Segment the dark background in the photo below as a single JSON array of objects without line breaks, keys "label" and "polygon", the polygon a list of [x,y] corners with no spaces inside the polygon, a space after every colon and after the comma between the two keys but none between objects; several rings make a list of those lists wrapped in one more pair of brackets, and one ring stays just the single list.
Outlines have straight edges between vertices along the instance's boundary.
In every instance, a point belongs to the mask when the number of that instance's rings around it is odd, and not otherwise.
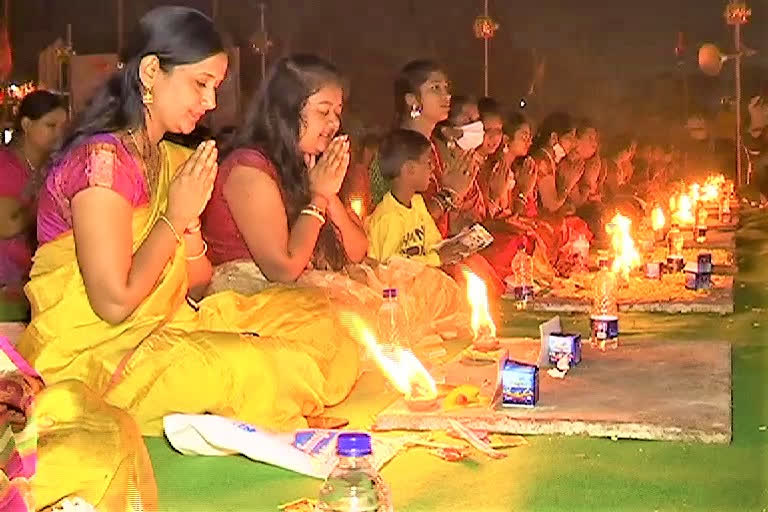
[{"label": "dark background", "polygon": [[[511,106],[525,93],[532,75],[532,51],[547,58],[546,72],[527,108],[534,118],[551,108],[562,107],[576,114],[587,114],[610,126],[630,123],[626,116],[653,115],[679,120],[683,110],[680,78],[688,70],[692,105],[715,111],[722,97],[731,94],[732,63],[727,63],[721,78],[707,78],[695,69],[696,48],[704,41],[714,42],[728,52],[733,48],[731,28],[724,23],[722,14],[727,0],[534,0],[490,0],[490,14],[502,26],[490,44],[490,93]],[[268,29],[275,44],[269,58],[293,51],[310,51],[330,58],[349,76],[352,86],[347,112],[355,118],[384,126],[390,122],[392,108],[391,83],[396,70],[411,58],[428,57],[442,61],[458,93],[483,94],[483,42],[473,37],[472,22],[483,9],[482,0],[266,0]],[[36,79],[38,51],[66,33],[66,23],[72,23],[75,50],[80,54],[115,52],[117,44],[116,0],[11,0],[11,39],[14,51],[14,79]],[[241,79],[245,96],[250,93],[260,80],[259,58],[247,48],[249,37],[259,29],[258,0],[220,0],[217,23],[242,50]],[[754,15],[743,31],[745,44],[761,52],[745,64],[745,96],[751,95],[765,78],[768,59],[768,0],[749,0]],[[138,18],[154,6],[171,3],[191,6],[211,14],[211,0],[164,1],[125,0],[126,40]],[[678,31],[686,32],[687,54],[681,66],[674,54]]]}]

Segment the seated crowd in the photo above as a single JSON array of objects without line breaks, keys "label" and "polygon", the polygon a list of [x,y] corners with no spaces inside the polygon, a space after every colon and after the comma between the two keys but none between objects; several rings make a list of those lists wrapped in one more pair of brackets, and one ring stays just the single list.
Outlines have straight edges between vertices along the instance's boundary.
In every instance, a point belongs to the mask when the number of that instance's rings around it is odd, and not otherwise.
[{"label": "seated crowd", "polygon": [[[31,320],[16,349],[44,381],[51,404],[86,396],[114,407],[48,411],[123,425],[127,412],[144,434],[159,434],[164,416],[174,412],[222,414],[278,431],[299,427],[348,395],[359,375],[360,345],[343,316],[350,311],[372,322],[385,289],[397,287],[411,322],[411,338],[459,335],[468,331],[468,307],[463,285],[467,268],[483,279],[494,298],[504,295],[515,257],[522,250],[533,257],[537,273],[546,278],[571,275],[585,244],[599,243],[607,214],[647,208],[667,185],[704,166],[698,159],[723,156],[707,133],[706,118],[694,114],[688,123],[690,152],[663,141],[629,134],[603,134],[595,122],[558,110],[535,124],[518,109],[506,109],[492,98],[452,95],[447,71],[428,59],[409,62],[393,79],[396,125],[388,134],[366,134],[355,141],[339,133],[346,94],[344,75],[332,64],[311,54],[280,57],[250,104],[246,118],[223,145],[208,139],[191,149],[170,141],[170,134],[193,134],[203,113],[216,107],[216,90],[226,75],[228,61],[220,37],[206,15],[183,7],[161,7],[143,16],[137,39],[122,58],[124,64],[97,93],[63,136],[66,108],[58,96],[40,90],[21,102],[13,143],[2,150],[0,222],[3,231],[0,276],[5,295],[24,292],[31,306]],[[491,245],[470,256],[441,241],[479,223],[494,237]]]}]

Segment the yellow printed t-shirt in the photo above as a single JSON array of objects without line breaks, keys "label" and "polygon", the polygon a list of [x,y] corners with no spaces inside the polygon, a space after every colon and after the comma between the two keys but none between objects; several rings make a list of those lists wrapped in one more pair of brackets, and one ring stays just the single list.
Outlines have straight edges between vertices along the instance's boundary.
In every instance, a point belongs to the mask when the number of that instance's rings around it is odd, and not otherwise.
[{"label": "yellow printed t-shirt", "polygon": [[437,267],[441,264],[439,255],[434,248],[436,244],[442,241],[442,237],[420,194],[413,194],[410,208],[399,203],[389,191],[367,220],[366,229],[369,241],[368,256],[383,263],[387,262],[390,258],[397,255],[423,262],[428,265]]}]

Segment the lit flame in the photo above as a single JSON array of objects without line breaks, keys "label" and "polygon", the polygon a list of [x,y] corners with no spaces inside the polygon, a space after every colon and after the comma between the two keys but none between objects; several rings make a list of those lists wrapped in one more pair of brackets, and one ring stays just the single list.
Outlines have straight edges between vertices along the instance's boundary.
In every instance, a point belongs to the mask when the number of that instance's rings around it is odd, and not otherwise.
[{"label": "lit flame", "polygon": [[700,199],[701,191],[701,187],[698,183],[694,183],[689,186],[690,198],[693,204],[694,205],[698,203]]},{"label": "lit flame", "polygon": [[696,220],[697,226],[706,226],[707,224],[708,213],[706,209],[702,207],[697,210],[697,218]]},{"label": "lit flame", "polygon": [[350,206],[352,210],[359,218],[363,219],[363,199],[355,197],[350,200]]},{"label": "lit flame", "polygon": [[343,323],[365,348],[367,352],[385,376],[399,392],[403,393],[406,399],[434,399],[438,395],[435,381],[419,360],[410,350],[397,346],[384,346],[379,344],[374,333],[359,316],[350,313],[342,312],[340,316]]},{"label": "lit flame", "polygon": [[635,246],[634,241],[631,236],[631,220],[618,212],[606,227],[606,231],[611,240],[611,244],[614,254],[612,269],[614,273],[619,274],[626,279],[628,279],[630,271],[636,267],[641,263],[641,257]]},{"label": "lit flame", "polygon": [[496,327],[490,314],[487,287],[483,280],[467,269],[463,269],[467,283],[467,298],[471,308],[471,328],[474,336],[474,340],[478,340],[482,335],[491,338],[496,338]]},{"label": "lit flame", "polygon": [[666,219],[662,208],[658,206],[652,210],[651,218],[652,224],[652,229],[655,231],[659,231],[665,228],[666,223]]},{"label": "lit flame", "polygon": [[714,175],[707,178],[702,188],[701,200],[705,202],[714,202],[719,200],[725,185],[725,177],[722,175]]},{"label": "lit flame", "polygon": [[673,219],[680,225],[691,225],[694,223],[695,219],[693,212],[693,208],[694,204],[691,197],[686,194],[681,194],[677,199],[676,204],[677,208],[673,212]]}]

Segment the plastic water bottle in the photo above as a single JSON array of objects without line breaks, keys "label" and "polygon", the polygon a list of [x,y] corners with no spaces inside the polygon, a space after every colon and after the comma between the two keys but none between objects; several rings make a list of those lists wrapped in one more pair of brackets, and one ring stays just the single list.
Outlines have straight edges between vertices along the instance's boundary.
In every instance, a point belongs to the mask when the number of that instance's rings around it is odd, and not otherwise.
[{"label": "plastic water bottle", "polygon": [[398,298],[398,290],[394,288],[388,288],[383,291],[383,302],[379,310],[377,320],[377,326],[380,344],[388,348],[399,347],[411,350],[409,334],[409,328],[407,315]]},{"label": "plastic water bottle", "polygon": [[590,317],[591,337],[591,345],[602,350],[609,348],[617,349],[619,340],[619,328],[618,307],[616,295],[617,283],[615,274],[607,269],[601,269],[594,280],[594,294],[593,305]]},{"label": "plastic water bottle", "polygon": [[524,249],[519,249],[516,254],[511,263],[512,274],[511,275],[512,293],[514,297],[516,308],[521,310],[527,308],[528,302],[532,300],[534,295],[533,282],[533,259],[528,255]]},{"label": "plastic water bottle", "polygon": [[371,462],[372,447],[370,435],[366,433],[343,433],[338,436],[337,447],[337,453],[339,461],[326,480],[320,491],[316,512],[393,512],[389,490],[374,468]]}]

